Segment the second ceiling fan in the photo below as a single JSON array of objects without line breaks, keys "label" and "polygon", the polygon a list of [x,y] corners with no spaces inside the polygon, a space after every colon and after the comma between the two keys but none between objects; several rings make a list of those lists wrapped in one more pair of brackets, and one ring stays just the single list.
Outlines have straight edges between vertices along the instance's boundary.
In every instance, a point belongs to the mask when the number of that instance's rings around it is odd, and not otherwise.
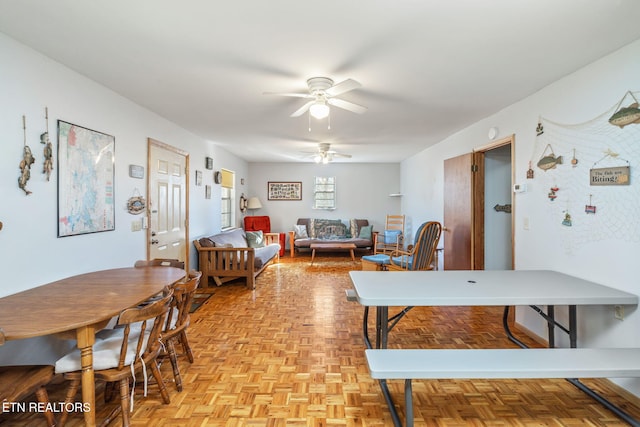
[{"label": "second ceiling fan", "polygon": [[352,79],[348,79],[336,84],[331,78],[325,77],[314,77],[307,80],[309,93],[281,93],[265,92],[265,94],[272,95],[295,97],[311,99],[297,110],[291,114],[291,117],[298,117],[309,111],[310,115],[318,119],[326,118],[329,114],[330,106],[334,106],[349,111],[360,114],[364,113],[368,108],[336,97],[337,96],[357,88],[362,87],[360,83]]}]

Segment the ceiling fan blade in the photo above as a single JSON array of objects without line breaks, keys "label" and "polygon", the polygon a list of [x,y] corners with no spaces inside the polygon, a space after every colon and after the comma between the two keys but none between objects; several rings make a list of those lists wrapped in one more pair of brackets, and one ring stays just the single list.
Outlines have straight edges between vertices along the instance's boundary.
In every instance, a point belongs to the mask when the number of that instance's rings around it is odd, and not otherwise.
[{"label": "ceiling fan blade", "polygon": [[348,154],[336,153],[332,153],[333,158],[334,157],[351,158],[352,156]]},{"label": "ceiling fan blade", "polygon": [[362,114],[367,111],[367,107],[362,106],[351,102],[340,99],[334,98],[330,98],[326,101],[331,105],[347,110],[358,114]]},{"label": "ceiling fan blade", "polygon": [[269,92],[263,92],[263,95],[268,95],[285,96],[290,97],[309,98],[313,98],[313,96],[307,93],[308,94],[302,93],[289,93]]},{"label": "ceiling fan blade", "polygon": [[335,96],[357,88],[361,87],[360,83],[352,79],[348,79],[334,85],[326,90],[325,93],[330,96]]},{"label": "ceiling fan blade", "polygon": [[300,108],[293,113],[292,113],[290,117],[298,117],[305,113],[315,101],[316,100],[311,100],[313,101],[310,101],[305,104]]}]

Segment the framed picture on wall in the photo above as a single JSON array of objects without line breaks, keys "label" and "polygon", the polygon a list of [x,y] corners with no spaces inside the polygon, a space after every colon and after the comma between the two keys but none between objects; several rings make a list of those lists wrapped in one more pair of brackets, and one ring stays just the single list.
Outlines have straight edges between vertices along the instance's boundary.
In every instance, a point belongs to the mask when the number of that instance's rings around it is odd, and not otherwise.
[{"label": "framed picture on wall", "polygon": [[302,200],[302,182],[268,182],[268,200]]},{"label": "framed picture on wall", "polygon": [[115,137],[110,135],[58,120],[58,238],[75,235],[115,230],[114,184],[115,180]]}]

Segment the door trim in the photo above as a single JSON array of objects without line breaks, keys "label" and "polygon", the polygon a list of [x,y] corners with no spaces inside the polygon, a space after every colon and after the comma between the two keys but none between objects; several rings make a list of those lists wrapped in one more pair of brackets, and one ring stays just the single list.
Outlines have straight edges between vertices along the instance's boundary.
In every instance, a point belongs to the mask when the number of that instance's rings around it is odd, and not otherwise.
[{"label": "door trim", "polygon": [[[151,193],[151,185],[150,181],[151,177],[151,148],[154,147],[170,151],[185,157],[185,230],[185,270],[189,271],[190,250],[189,229],[189,210],[190,176],[189,153],[183,150],[152,138],[148,138],[147,151],[147,176],[146,187],[147,198]],[[150,256],[151,228],[147,226],[147,242],[146,246],[147,260]],[[147,224],[151,224],[150,212],[147,208],[146,217],[147,215]]]},{"label": "door trim", "polygon": [[[488,144],[473,149],[473,156],[474,164],[478,166],[478,173],[473,173],[473,204],[472,239],[471,243],[472,247],[472,268],[475,270],[484,270],[484,164],[484,160],[486,152],[503,146],[510,145],[511,149],[511,182],[510,189],[515,181],[515,134],[506,137]],[[511,190],[511,205],[512,209],[511,216],[511,268],[515,269],[515,199]]]}]

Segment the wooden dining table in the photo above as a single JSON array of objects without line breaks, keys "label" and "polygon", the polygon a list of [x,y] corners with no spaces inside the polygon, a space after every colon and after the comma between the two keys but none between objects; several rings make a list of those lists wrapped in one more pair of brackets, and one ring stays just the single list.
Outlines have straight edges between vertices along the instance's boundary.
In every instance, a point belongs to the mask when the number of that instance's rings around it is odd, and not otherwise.
[{"label": "wooden dining table", "polygon": [[81,352],[83,407],[90,408],[84,413],[85,425],[95,427],[95,391],[93,361],[93,345],[95,341],[95,333],[106,326],[109,320],[128,307],[134,306],[159,293],[167,286],[171,286],[185,277],[185,270],[171,267],[132,267],[104,270],[82,274],[59,280],[14,294],[0,298],[0,327],[4,332],[6,340],[15,340],[50,335],[76,339],[77,345]]}]

